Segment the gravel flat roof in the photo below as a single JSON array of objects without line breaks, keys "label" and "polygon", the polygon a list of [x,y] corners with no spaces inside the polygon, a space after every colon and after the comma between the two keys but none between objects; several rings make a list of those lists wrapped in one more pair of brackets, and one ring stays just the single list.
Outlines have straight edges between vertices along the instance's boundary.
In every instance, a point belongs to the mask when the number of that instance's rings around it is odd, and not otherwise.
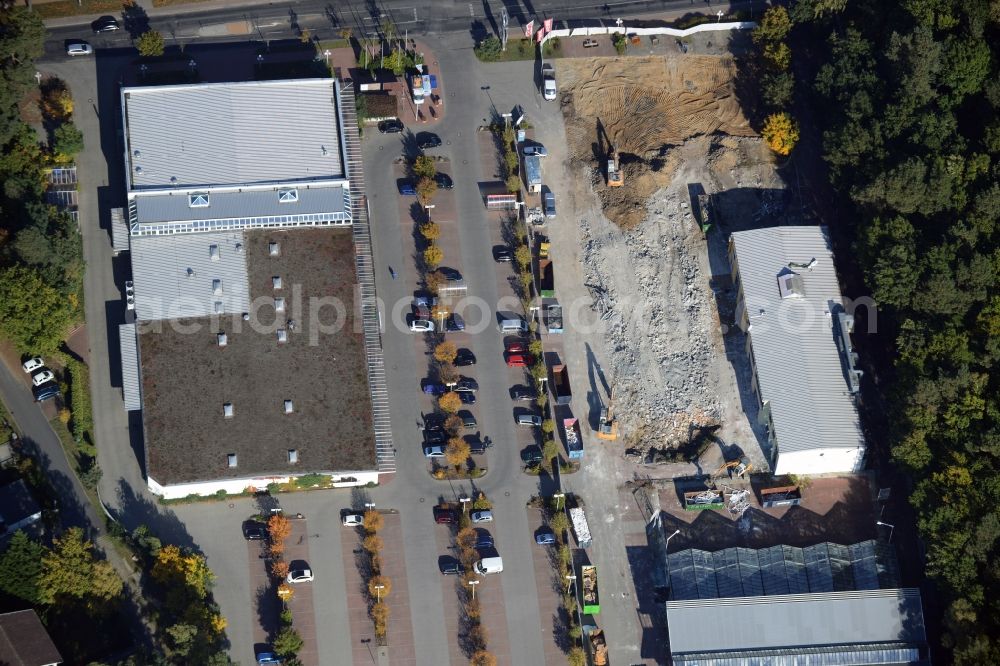
[{"label": "gravel flat roof", "polygon": [[[140,343],[148,475],[162,485],[221,479],[312,472],[354,472],[375,470],[375,448],[365,355],[354,295],[356,281],[353,239],[351,229],[298,229],[286,231],[257,230],[245,232],[252,321],[244,321],[239,314],[183,320],[181,324],[195,332],[179,332],[173,322],[153,322],[143,326]],[[310,308],[310,298],[337,299],[344,307]],[[318,326],[333,328],[338,318],[344,322],[337,332],[319,332]],[[285,313],[276,313],[274,298],[285,298]],[[279,343],[276,330],[280,325],[287,333],[287,343]],[[289,463],[288,450],[296,449],[298,463]],[[232,404],[233,416],[225,418],[223,404]],[[217,343],[220,331],[228,336],[224,348]],[[269,252],[272,241],[280,246],[277,257]],[[285,400],[292,400],[293,413],[285,414]],[[229,467],[229,454],[237,455],[237,466]],[[281,277],[281,289],[275,289],[274,277]]]}]

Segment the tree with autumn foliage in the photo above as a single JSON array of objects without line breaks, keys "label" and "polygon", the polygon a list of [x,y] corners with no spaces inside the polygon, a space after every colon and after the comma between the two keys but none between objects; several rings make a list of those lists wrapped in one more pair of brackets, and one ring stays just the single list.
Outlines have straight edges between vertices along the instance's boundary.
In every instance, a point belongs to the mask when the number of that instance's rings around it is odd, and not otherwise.
[{"label": "tree with autumn foliage", "polygon": [[437,345],[434,350],[434,357],[437,362],[444,364],[452,364],[457,356],[457,348],[454,342],[446,341]]},{"label": "tree with autumn foliage", "polygon": [[438,401],[438,405],[441,410],[448,413],[455,413],[460,409],[462,404],[460,398],[456,392],[451,391],[441,396]]},{"label": "tree with autumn foliage", "polygon": [[470,444],[460,437],[449,438],[445,451],[445,457],[448,463],[458,469],[468,461],[471,453]]},{"label": "tree with autumn foliage", "polygon": [[771,115],[766,119],[762,134],[768,146],[776,153],[783,156],[789,155],[799,140],[799,126],[789,113],[782,112]]}]

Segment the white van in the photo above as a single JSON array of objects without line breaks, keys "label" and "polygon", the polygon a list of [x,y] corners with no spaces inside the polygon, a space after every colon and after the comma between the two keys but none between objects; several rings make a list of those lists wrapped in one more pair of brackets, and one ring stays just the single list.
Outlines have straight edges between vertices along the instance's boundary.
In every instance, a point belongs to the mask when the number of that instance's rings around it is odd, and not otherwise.
[{"label": "white van", "polygon": [[481,559],[475,563],[474,568],[476,572],[482,575],[496,573],[501,573],[503,570],[503,565],[502,558],[498,556],[499,557],[490,557]]},{"label": "white van", "polygon": [[500,331],[506,333],[511,332],[526,333],[529,329],[527,322],[520,318],[514,319],[505,319],[500,322]]}]

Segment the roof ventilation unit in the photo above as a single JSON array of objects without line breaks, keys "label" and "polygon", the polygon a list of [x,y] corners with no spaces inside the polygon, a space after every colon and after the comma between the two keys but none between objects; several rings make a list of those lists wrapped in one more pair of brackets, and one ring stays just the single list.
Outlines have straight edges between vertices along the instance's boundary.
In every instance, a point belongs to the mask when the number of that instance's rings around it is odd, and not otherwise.
[{"label": "roof ventilation unit", "polygon": [[217,314],[223,314],[224,310],[224,306],[222,301],[215,301],[214,306],[214,312]]},{"label": "roof ventilation unit", "polygon": [[269,256],[280,256],[280,244],[277,242],[269,242]]},{"label": "roof ventilation unit", "polygon": [[239,242],[238,241],[235,245],[235,251],[238,253],[242,253],[243,249],[243,244]]},{"label": "roof ventilation unit", "polygon": [[232,403],[223,403],[223,412],[225,418],[232,418],[234,415],[234,409]]},{"label": "roof ventilation unit", "polygon": [[289,464],[296,464],[298,461],[298,454],[296,449],[290,449],[287,451],[288,459]]},{"label": "roof ventilation unit", "polygon": [[278,290],[282,289],[282,278],[279,276],[272,276],[272,285],[274,290]]},{"label": "roof ventilation unit", "polygon": [[292,203],[297,202],[299,197],[297,189],[283,189],[278,191],[279,203]]},{"label": "roof ventilation unit", "polygon": [[187,277],[192,278],[195,274],[195,272],[193,268],[187,268],[186,271]]},{"label": "roof ventilation unit", "polygon": [[288,338],[286,329],[282,328],[277,329],[277,340],[279,344],[287,343]]},{"label": "roof ventilation unit", "polygon": [[208,207],[210,204],[210,198],[207,192],[197,193],[189,194],[189,207],[195,208],[196,207]]},{"label": "roof ventilation unit", "polygon": [[284,414],[290,414],[294,412],[293,400],[284,400]]},{"label": "roof ventilation unit", "polygon": [[237,454],[233,453],[227,455],[228,468],[236,468],[238,463]]},{"label": "roof ventilation unit", "polygon": [[804,296],[804,284],[801,276],[787,269],[783,269],[783,271],[778,274],[777,278],[780,296],[783,299]]},{"label": "roof ventilation unit", "polygon": [[285,311],[285,299],[281,297],[274,298],[274,305],[276,312],[280,313]]},{"label": "roof ventilation unit", "polygon": [[221,295],[223,292],[222,279],[212,279],[212,286],[213,294],[217,295]]},{"label": "roof ventilation unit", "polygon": [[220,257],[219,248],[217,244],[212,244],[209,246],[210,256],[211,261],[219,261]]},{"label": "roof ventilation unit", "polygon": [[223,347],[227,346],[228,340],[226,332],[220,332],[217,336],[218,347]]}]

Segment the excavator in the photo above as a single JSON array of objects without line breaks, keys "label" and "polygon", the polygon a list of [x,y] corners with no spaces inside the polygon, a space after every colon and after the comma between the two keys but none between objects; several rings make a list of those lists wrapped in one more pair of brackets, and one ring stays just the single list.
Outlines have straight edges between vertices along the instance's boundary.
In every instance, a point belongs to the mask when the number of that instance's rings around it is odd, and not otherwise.
[{"label": "excavator", "polygon": [[614,413],[614,401],[615,389],[612,389],[608,404],[602,407],[597,435],[598,439],[613,441],[617,439],[617,423]]},{"label": "excavator", "polygon": [[598,120],[598,145],[602,147],[607,144],[606,163],[606,178],[608,187],[621,187],[624,183],[624,177],[621,168],[618,154],[611,140],[599,119]]},{"label": "excavator", "polygon": [[753,470],[753,466],[745,456],[739,459],[725,462],[711,475],[710,480],[712,484],[718,479],[724,476],[730,476],[735,475],[741,478]]}]

